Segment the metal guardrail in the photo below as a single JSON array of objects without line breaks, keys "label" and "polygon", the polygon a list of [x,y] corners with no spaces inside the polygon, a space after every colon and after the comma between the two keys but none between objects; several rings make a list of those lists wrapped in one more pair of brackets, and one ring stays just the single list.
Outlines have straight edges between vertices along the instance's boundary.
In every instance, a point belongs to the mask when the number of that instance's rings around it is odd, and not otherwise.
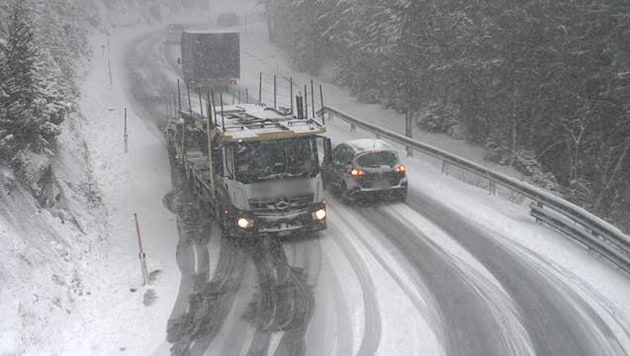
[{"label": "metal guardrail", "polygon": [[327,114],[337,117],[350,124],[352,128],[360,128],[387,139],[440,160],[446,165],[452,165],[477,175],[490,181],[490,194],[496,193],[496,185],[500,185],[533,201],[531,213],[538,221],[542,221],[568,236],[579,241],[612,262],[625,271],[630,273],[630,238],[615,227],[580,207],[546,191],[532,185],[522,182],[517,179],[489,169],[478,164],[432,146],[420,142],[385,128],[358,119],[347,113],[329,106],[325,106],[319,111],[319,115]]}]

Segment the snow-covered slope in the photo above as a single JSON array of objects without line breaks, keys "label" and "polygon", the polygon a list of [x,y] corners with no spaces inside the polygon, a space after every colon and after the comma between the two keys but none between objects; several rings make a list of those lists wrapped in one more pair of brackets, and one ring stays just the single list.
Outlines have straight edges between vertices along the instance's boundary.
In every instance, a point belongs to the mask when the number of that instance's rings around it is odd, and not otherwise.
[{"label": "snow-covered slope", "polygon": [[[160,138],[150,133],[133,112],[129,110],[129,153],[125,155],[122,143],[123,107],[127,106],[119,79],[109,86],[106,58],[100,54],[99,46],[107,40],[104,35],[94,35],[91,41],[94,54],[81,87],[80,113],[68,117],[64,123],[53,165],[54,183],[46,194],[53,207],[44,208],[17,179],[9,168],[0,169],[0,317],[0,355],[23,355],[58,354],[62,355],[107,354],[127,350],[134,354],[144,354],[150,351],[144,349],[155,340],[165,340],[166,323],[174,298],[178,276],[174,253],[178,241],[172,214],[162,206],[162,198],[171,188],[167,154]],[[150,287],[142,287],[142,276],[138,262],[138,248],[133,213],[139,215],[152,282]],[[111,40],[122,42],[137,30],[130,29],[112,33]],[[118,50],[125,46],[112,48],[112,66],[117,66]],[[33,155],[31,159],[35,168],[40,157]],[[152,152],[154,157],[147,159],[146,152]],[[161,241],[151,237],[167,237]]]}]

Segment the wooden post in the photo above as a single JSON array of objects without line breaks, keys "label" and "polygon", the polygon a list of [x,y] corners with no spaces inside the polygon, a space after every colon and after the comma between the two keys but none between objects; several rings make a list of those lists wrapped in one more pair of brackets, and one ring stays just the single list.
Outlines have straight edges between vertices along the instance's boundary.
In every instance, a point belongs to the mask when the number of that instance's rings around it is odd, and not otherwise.
[{"label": "wooden post", "polygon": [[273,78],[273,82],[274,100],[274,109],[276,108],[277,104],[277,84],[276,80],[277,76],[274,74]]}]

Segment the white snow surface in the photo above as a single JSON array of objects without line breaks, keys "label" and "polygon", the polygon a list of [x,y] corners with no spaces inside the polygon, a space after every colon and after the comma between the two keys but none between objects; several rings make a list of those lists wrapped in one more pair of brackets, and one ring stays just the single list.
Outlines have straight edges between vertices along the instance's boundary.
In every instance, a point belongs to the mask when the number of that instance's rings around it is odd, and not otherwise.
[{"label": "white snow surface", "polygon": [[[10,205],[6,209],[13,219],[4,214],[0,218],[3,283],[0,292],[0,354],[108,355],[123,352],[135,355],[150,354],[166,337],[166,322],[175,299],[180,273],[175,263],[175,249],[178,238],[173,215],[162,206],[162,197],[171,190],[170,171],[167,152],[161,138],[151,133],[129,107],[118,79],[109,85],[106,59],[95,50],[82,87],[81,114],[67,119],[60,142],[56,173],[64,185],[70,211],[77,222],[53,216],[22,193],[18,202],[17,192],[8,197]],[[149,286],[144,286],[138,256],[139,250],[133,214],[138,214],[143,246],[152,280]],[[131,39],[127,32],[111,36],[112,67],[115,74],[125,42]],[[129,151],[124,154],[124,107],[127,107]],[[106,37],[97,35],[92,38],[93,49],[106,42]]]},{"label": "white snow surface", "polygon": [[[7,193],[13,175],[5,170],[0,177],[5,188],[0,196],[0,355],[108,355],[115,354],[142,355],[167,353],[166,323],[174,304],[179,282],[179,270],[175,261],[175,247],[178,239],[174,216],[162,206],[162,197],[171,190],[168,156],[162,139],[139,119],[126,100],[121,76],[122,51],[136,36],[153,29],[126,29],[111,34],[110,40],[114,83],[109,85],[106,59],[97,49],[108,40],[100,34],[92,38],[94,56],[88,66],[82,89],[81,114],[66,120],[55,170],[64,194],[65,210],[51,212],[39,208],[19,186]],[[630,329],[630,284],[627,276],[596,258],[582,247],[532,220],[526,208],[489,195],[483,190],[442,174],[432,160],[419,156],[403,160],[408,167],[411,187],[451,206],[507,246],[525,256],[542,271],[562,280],[593,306],[609,324],[625,349],[630,351],[630,343],[623,329]],[[364,235],[349,243],[370,273],[380,312],[381,336],[377,354],[440,354],[442,350],[427,296],[416,293],[401,261],[380,246],[364,229],[353,229],[341,224],[333,224],[347,236]],[[351,339],[337,341],[356,353],[365,330],[364,300],[352,268],[338,251],[324,256],[324,269],[341,281],[352,328]],[[293,72],[283,61],[281,52],[268,43],[263,24],[250,23],[253,29],[245,33],[244,46],[257,46],[245,56],[255,56],[260,65],[306,83],[310,76]],[[325,92],[333,104],[367,119],[397,127],[401,116],[375,106],[358,103],[343,90],[324,82]],[[491,285],[499,283],[454,241],[435,233],[435,240],[474,270],[471,274]],[[482,163],[480,150],[443,136],[418,133],[431,144]],[[149,286],[143,286],[138,255],[138,245],[133,216],[138,213],[144,249],[153,279]],[[348,126],[335,119],[328,127],[334,141],[372,137],[364,131],[350,132]],[[129,152],[124,154],[123,110],[127,107]],[[252,94],[257,86],[257,76],[245,74],[242,83]],[[323,253],[340,250],[331,239],[322,243]],[[417,221],[417,229],[435,230],[428,221]],[[509,305],[497,305],[497,311],[510,314]],[[503,298],[501,286],[495,286],[497,294]],[[343,211],[332,206],[330,214]],[[400,214],[410,214],[402,206]],[[263,68],[249,70],[255,74]]]}]

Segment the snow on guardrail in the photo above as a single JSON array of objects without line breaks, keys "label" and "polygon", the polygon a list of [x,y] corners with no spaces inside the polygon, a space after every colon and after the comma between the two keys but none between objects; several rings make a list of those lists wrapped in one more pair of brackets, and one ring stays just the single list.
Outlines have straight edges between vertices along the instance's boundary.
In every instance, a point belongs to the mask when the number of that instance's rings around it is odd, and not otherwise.
[{"label": "snow on guardrail", "polygon": [[445,164],[453,165],[484,178],[490,182],[490,192],[495,193],[495,185],[500,185],[530,199],[534,202],[531,206],[531,215],[538,221],[544,222],[553,228],[580,242],[612,262],[626,272],[630,274],[630,238],[617,228],[582,208],[545,190],[526,183],[435,147],[420,142],[385,128],[363,121],[335,108],[325,105],[317,114],[322,115],[328,114],[341,119],[354,127],[360,128],[379,136],[440,160]]}]

